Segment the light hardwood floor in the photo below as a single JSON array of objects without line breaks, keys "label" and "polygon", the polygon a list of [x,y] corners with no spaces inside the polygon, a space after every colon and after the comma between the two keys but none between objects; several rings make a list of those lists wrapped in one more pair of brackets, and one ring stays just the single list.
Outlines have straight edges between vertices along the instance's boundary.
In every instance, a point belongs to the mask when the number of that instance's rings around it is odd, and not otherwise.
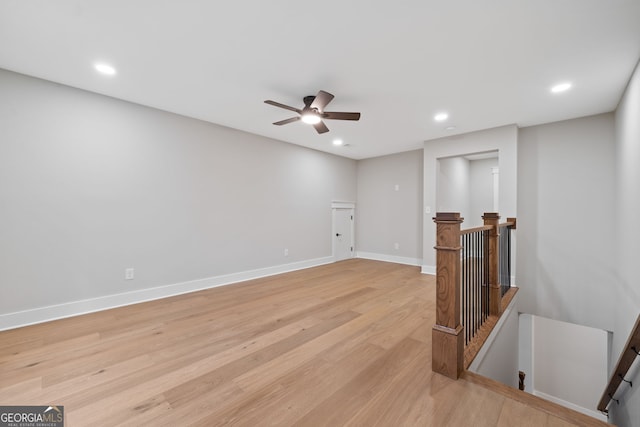
[{"label": "light hardwood floor", "polygon": [[228,425],[259,426],[552,426],[584,425],[584,420],[561,414],[562,419],[510,396],[511,391],[494,390],[476,378],[455,381],[431,372],[431,329],[435,320],[435,277],[421,274],[418,267],[357,259],[165,299],[8,331],[0,332],[0,405],[65,405],[66,426],[152,425],[183,426],[191,425],[206,426]]}]

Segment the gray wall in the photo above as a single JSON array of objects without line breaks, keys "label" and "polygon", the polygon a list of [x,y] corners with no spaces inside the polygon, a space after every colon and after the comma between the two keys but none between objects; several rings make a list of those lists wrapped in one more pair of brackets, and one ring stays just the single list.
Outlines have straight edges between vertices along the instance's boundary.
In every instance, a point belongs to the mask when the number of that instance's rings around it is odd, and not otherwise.
[{"label": "gray wall", "polygon": [[[0,70],[0,204],[0,315],[8,313],[210,277],[331,256],[331,200],[356,200],[356,161],[350,160],[79,90]],[[124,281],[124,269],[135,267],[135,280]],[[283,255],[284,247],[289,249],[289,257]]]},{"label": "gray wall", "polygon": [[[422,257],[422,166],[423,158],[422,149],[397,154],[358,161],[357,170],[356,240],[356,246],[359,256],[397,261],[419,265]],[[399,249],[395,249],[394,243],[399,243]]]},{"label": "gray wall", "polygon": [[606,417],[597,411],[597,404],[607,384],[607,350],[608,332],[598,329],[554,320],[532,315],[531,324],[532,345],[531,370],[527,373],[532,376],[533,388],[529,392],[599,419],[606,421]]},{"label": "gray wall", "polygon": [[517,282],[521,290],[521,311],[558,320],[612,331],[613,325],[611,287],[615,280],[615,224],[613,210],[615,205],[614,132],[613,113],[520,129],[518,152],[518,225]]},{"label": "gray wall", "polygon": [[[611,369],[613,369],[637,316],[640,312],[640,281],[638,271],[638,265],[640,254],[640,157],[640,69],[636,68],[635,72],[627,88],[624,96],[616,112],[616,165],[614,173],[617,192],[617,203],[611,219],[617,224],[617,254],[618,264],[611,294],[615,301],[612,350],[611,355]],[[637,387],[629,388],[623,384],[618,395],[621,405],[611,404],[612,422],[624,427],[640,425],[640,392]],[[640,358],[638,358],[627,377],[640,384]]]},{"label": "gray wall", "polygon": [[438,171],[437,176],[437,185],[436,204],[438,212],[459,212],[464,219],[463,229],[483,225],[482,215],[486,212],[493,212],[494,185],[492,168],[498,167],[498,157],[494,158],[475,160],[469,160],[464,157],[454,157],[438,159],[437,164]]},{"label": "gray wall", "polygon": [[[465,221],[466,227],[478,226],[483,224],[482,216],[487,212],[494,212],[493,202],[494,196],[494,179],[493,168],[498,168],[498,158],[488,158],[490,159],[473,160],[469,162],[470,184],[469,217]],[[506,221],[506,217],[500,220]]]},{"label": "gray wall", "polygon": [[[546,318],[594,328],[599,331],[599,339],[577,339],[580,334],[567,328],[553,327],[545,331],[534,326],[531,376],[534,392],[554,400],[567,401],[596,416],[597,401],[604,390],[607,359],[607,331],[613,330],[616,307],[614,293],[617,267],[615,209],[616,204],[614,115],[610,113],[519,129],[518,137],[518,224],[517,283],[520,288],[522,312],[536,315],[535,319]],[[556,343],[568,344],[577,341],[582,346],[571,360],[575,371],[564,369],[567,378],[559,382],[560,376],[554,374],[554,368],[561,366],[569,351]],[[577,381],[581,386],[580,393],[570,387]],[[599,364],[588,358],[597,355],[603,362]],[[588,375],[581,368],[595,372]],[[589,350],[584,353],[585,344]]]},{"label": "gray wall", "polygon": [[519,359],[519,327],[518,304],[519,294],[516,295],[501,317],[485,343],[469,367],[469,370],[500,382],[514,388],[518,389],[519,379],[518,373]]},{"label": "gray wall", "polygon": [[470,162],[463,157],[451,157],[447,158],[438,159],[437,164],[437,187],[436,200],[437,212],[459,212],[462,217],[466,219],[463,228],[468,228],[470,199]]}]

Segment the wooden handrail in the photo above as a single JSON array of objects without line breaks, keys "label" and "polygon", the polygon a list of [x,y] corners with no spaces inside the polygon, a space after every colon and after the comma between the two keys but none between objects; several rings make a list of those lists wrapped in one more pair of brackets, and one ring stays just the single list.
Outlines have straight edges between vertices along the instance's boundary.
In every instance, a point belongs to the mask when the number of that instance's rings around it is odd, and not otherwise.
[{"label": "wooden handrail", "polygon": [[615,369],[601,398],[598,404],[597,409],[602,412],[607,412],[606,407],[612,399],[638,354],[637,353],[640,349],[640,314],[638,317],[627,341],[622,351]]},{"label": "wooden handrail", "polygon": [[462,230],[460,232],[461,235],[465,235],[474,233],[479,231],[492,230],[493,228],[493,226],[489,226],[485,225],[486,226],[481,226],[473,228]]},{"label": "wooden handrail", "polygon": [[499,227],[507,227],[511,228],[515,230],[517,227],[517,222],[516,218],[507,218],[507,221],[499,224]]}]

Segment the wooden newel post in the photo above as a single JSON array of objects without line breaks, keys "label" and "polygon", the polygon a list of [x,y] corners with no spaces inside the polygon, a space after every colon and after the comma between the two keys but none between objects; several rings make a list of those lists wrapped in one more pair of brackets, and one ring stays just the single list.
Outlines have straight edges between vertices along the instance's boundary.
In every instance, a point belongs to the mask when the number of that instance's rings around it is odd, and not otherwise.
[{"label": "wooden newel post", "polygon": [[499,267],[498,263],[499,251],[499,223],[500,217],[498,213],[485,213],[483,217],[484,223],[485,226],[489,225],[493,227],[493,229],[489,231],[489,303],[490,315],[500,316],[501,312],[501,289],[499,279]]},{"label": "wooden newel post", "polygon": [[460,277],[461,264],[460,257],[460,225],[463,221],[459,213],[437,213],[433,221],[437,224],[436,239],[436,272],[437,276],[436,321],[432,331],[432,370],[454,379],[458,379],[463,369],[464,349],[464,338],[463,329],[460,323],[461,290]]}]

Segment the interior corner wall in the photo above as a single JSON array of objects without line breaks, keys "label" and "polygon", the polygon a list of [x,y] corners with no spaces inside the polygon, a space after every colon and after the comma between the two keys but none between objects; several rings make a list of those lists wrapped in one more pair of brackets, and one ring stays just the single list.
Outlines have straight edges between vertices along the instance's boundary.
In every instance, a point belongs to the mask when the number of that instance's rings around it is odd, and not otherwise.
[{"label": "interior corner wall", "polygon": [[521,311],[549,318],[612,331],[614,306],[611,288],[616,281],[615,230],[615,216],[612,212],[615,206],[614,121],[613,113],[599,115],[520,129],[518,140],[518,229],[517,279],[521,294]]},{"label": "interior corner wall", "polygon": [[358,256],[362,257],[420,265],[422,257],[422,183],[423,156],[422,149],[357,161],[356,245]]},{"label": "interior corner wall", "polygon": [[438,159],[437,189],[436,194],[436,211],[441,212],[459,212],[462,217],[465,218],[465,223],[470,222],[468,217],[470,201],[470,162],[463,157],[458,156],[456,157]]},{"label": "interior corner wall", "polygon": [[504,311],[480,350],[470,365],[468,370],[500,382],[517,390],[519,383],[519,335],[518,294],[516,294],[509,305]]},{"label": "interior corner wall", "polygon": [[[612,317],[614,321],[611,353],[610,358],[612,370],[617,361],[640,311],[640,281],[638,271],[638,258],[640,254],[640,223],[639,219],[640,203],[640,68],[638,65],[632,76],[615,114],[616,161],[614,174],[617,192],[614,220],[617,225],[617,256],[616,277],[609,294],[614,298],[615,303]],[[612,421],[622,427],[637,426],[640,419],[640,392],[635,388],[621,388],[621,392],[616,395],[620,401],[620,405],[615,404],[610,406]],[[628,375],[634,383],[640,381],[640,357]]]},{"label": "interior corner wall", "polygon": [[[500,176],[499,187],[499,212],[502,218],[517,217],[517,191],[518,169],[517,154],[518,146],[517,142],[518,130],[515,124],[501,127],[443,138],[426,141],[424,145],[424,175],[423,224],[423,272],[435,273],[435,254],[434,250],[436,229],[432,219],[436,212],[436,203],[438,166],[438,159],[492,151],[498,151]],[[512,246],[515,253],[516,242],[514,238]],[[430,213],[425,213],[429,207]]]},{"label": "interior corner wall", "polygon": [[[356,199],[356,161],[343,158],[6,71],[0,69],[0,203],[0,315],[250,270],[331,257],[331,201]],[[124,281],[124,272],[127,267],[135,267],[135,279]]]},{"label": "interior corner wall", "polygon": [[594,417],[604,417],[596,410],[599,399],[607,384],[607,332],[599,329],[553,320],[538,316],[532,316],[533,351],[531,357],[534,389],[530,391],[534,394],[556,402]]},{"label": "interior corner wall", "polygon": [[[493,169],[498,167],[498,158],[488,158],[490,159],[473,160],[469,162],[470,180],[469,217],[469,221],[465,220],[468,225],[473,227],[483,225],[482,215],[486,212],[492,212],[494,209],[493,205],[494,195],[494,176]],[[506,217],[502,220],[506,221]]]}]

